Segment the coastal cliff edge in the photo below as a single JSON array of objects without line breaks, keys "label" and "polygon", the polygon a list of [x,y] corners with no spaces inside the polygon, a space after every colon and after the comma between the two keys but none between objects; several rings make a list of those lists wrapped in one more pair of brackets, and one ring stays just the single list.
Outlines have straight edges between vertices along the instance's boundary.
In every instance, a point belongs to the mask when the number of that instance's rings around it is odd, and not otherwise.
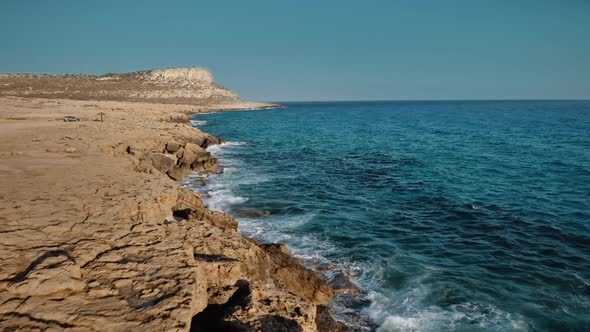
[{"label": "coastal cliff edge", "polygon": [[[271,107],[275,105],[245,102],[231,94],[231,98],[193,98],[190,104],[176,104],[177,96],[162,104],[159,99],[143,101],[112,98],[66,98],[62,95],[39,98],[52,88],[24,95],[0,89],[0,185],[0,220],[2,235],[0,239],[0,328],[6,330],[132,331],[137,330],[167,331],[254,330],[312,331],[343,328],[328,316],[326,306],[334,291],[320,276],[307,269],[280,244],[262,244],[238,235],[236,222],[230,215],[207,209],[199,195],[179,186],[176,181],[193,171],[214,172],[218,162],[205,150],[209,145],[219,143],[219,139],[187,124],[191,114],[225,108]],[[155,81],[168,80],[177,73],[159,72],[149,77]],[[207,82],[208,76],[193,72],[188,79]],[[18,81],[17,75],[1,77],[0,82]],[[80,118],[79,122],[63,122],[68,114]]]}]

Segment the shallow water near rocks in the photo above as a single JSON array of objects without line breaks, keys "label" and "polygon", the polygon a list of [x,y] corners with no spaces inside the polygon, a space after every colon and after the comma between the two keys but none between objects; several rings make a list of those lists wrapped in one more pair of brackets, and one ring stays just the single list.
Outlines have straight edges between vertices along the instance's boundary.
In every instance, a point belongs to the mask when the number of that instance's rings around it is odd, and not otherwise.
[{"label": "shallow water near rocks", "polygon": [[193,124],[231,143],[209,148],[220,159],[222,174],[209,177],[205,186],[194,177],[184,180],[184,184],[205,194],[208,207],[228,212],[239,219],[241,233],[268,242],[283,242],[310,267],[335,265],[335,271],[343,271],[366,292],[358,298],[338,297],[333,305],[350,325],[368,326],[347,312],[359,313],[383,331],[590,331],[590,101],[531,101],[455,102],[431,102],[288,103],[283,109],[240,112],[223,112],[195,116]]}]

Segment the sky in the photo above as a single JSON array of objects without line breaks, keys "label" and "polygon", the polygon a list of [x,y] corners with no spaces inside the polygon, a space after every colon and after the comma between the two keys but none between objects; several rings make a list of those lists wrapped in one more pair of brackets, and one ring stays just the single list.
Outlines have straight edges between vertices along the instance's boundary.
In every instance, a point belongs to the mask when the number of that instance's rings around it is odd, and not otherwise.
[{"label": "sky", "polygon": [[0,73],[73,73],[100,74],[167,67],[198,66],[209,68],[219,83],[230,88],[246,99],[265,101],[490,99],[590,99],[590,1],[586,0],[405,0],[353,0],[193,1],[157,1],[1,0],[0,5]]}]

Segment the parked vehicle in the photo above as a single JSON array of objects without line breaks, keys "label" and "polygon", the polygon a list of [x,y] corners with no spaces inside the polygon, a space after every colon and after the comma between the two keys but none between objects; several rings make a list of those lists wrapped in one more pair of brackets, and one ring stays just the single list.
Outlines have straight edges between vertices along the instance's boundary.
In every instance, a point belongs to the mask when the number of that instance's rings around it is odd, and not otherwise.
[{"label": "parked vehicle", "polygon": [[65,116],[64,118],[64,122],[79,122],[80,120],[80,118],[73,116]]}]

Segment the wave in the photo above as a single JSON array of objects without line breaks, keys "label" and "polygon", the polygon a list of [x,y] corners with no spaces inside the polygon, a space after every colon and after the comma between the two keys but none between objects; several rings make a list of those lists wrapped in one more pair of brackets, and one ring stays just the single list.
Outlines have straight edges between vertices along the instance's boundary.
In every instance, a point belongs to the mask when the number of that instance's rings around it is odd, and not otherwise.
[{"label": "wave", "polygon": [[287,107],[283,105],[278,105],[274,106],[258,107],[254,107],[243,109],[249,111],[263,110],[267,110],[282,109]]},{"label": "wave", "polygon": [[[336,266],[328,272],[328,274],[341,271],[350,276],[352,281],[356,282],[355,277],[361,274],[362,267],[351,260],[343,258],[336,262],[326,257],[337,255],[339,249],[335,244],[311,234],[301,235],[298,230],[314,220],[317,215],[314,211],[301,214],[287,215],[270,215],[259,217],[235,217],[238,222],[238,231],[243,235],[257,240],[264,243],[286,243],[294,256],[300,259],[308,268],[315,269],[320,266]],[[248,198],[236,195],[236,189],[239,185],[260,183],[269,180],[268,175],[259,175],[248,172],[247,176],[240,174],[240,167],[242,163],[239,159],[231,158],[233,148],[243,146],[252,146],[251,142],[225,142],[225,143],[208,147],[207,151],[220,160],[220,174],[207,177],[206,183],[199,175],[193,175],[180,183],[202,194],[204,202],[209,209],[230,212],[232,208],[248,201]],[[366,322],[357,326],[364,330],[368,330],[369,326]],[[336,304],[344,308],[346,304]],[[354,326],[354,322],[346,325]],[[346,321],[346,316],[340,320]]]},{"label": "wave", "polygon": [[228,210],[230,206],[243,203],[249,199],[234,195],[230,189],[221,189],[219,190],[212,190],[207,192],[208,195],[205,201],[208,208],[212,210],[224,211]]},{"label": "wave", "polygon": [[474,330],[507,331],[529,331],[528,325],[522,318],[503,311],[491,305],[485,305],[469,302],[452,305],[444,309],[437,306],[422,307],[414,306],[412,297],[426,289],[417,289],[403,297],[400,304],[394,304],[387,296],[375,291],[370,291],[367,296],[372,304],[364,311],[372,321],[378,324],[377,332],[412,331],[452,331],[458,329],[465,325],[472,326]]},{"label": "wave", "polygon": [[[365,289],[365,293],[352,295],[361,306],[351,305],[349,296],[337,295],[331,305],[337,310],[336,318],[349,326],[362,330],[371,330],[371,324],[349,313],[357,312],[377,326],[377,331],[439,331],[459,329],[467,324],[477,329],[520,331],[527,331],[527,326],[524,321],[492,306],[468,302],[449,306],[444,308],[434,305],[426,305],[425,299],[431,291],[422,281],[430,275],[418,276],[409,281],[398,291],[386,291],[381,288],[387,278],[387,265],[381,264],[358,263],[352,257],[342,257],[340,248],[334,243],[311,233],[302,234],[301,229],[313,222],[318,215],[314,210],[302,214],[282,215],[268,215],[257,217],[237,217],[239,233],[264,243],[273,242],[286,243],[294,256],[302,260],[306,267],[317,270],[318,266],[335,266],[329,271],[317,271],[327,276],[341,271],[348,275],[352,281]],[[259,183],[268,179],[268,175],[259,175],[249,170],[245,172],[240,168],[244,162],[234,156],[233,148],[252,144],[247,142],[228,142],[210,147],[206,149],[221,161],[221,174],[208,177],[205,185],[197,175],[188,180],[192,189],[201,192],[205,203],[210,209],[231,212],[233,208],[245,203],[249,198],[236,194],[239,185]],[[480,208],[476,205],[469,208]]]},{"label": "wave", "polygon": [[209,146],[206,150],[216,157],[220,157],[223,153],[223,149],[227,147],[244,146],[251,146],[254,144],[250,142],[237,141],[235,142],[231,141],[227,141],[229,142],[224,142],[220,144]]},{"label": "wave", "polygon": [[190,124],[194,127],[200,126],[204,126],[207,125],[207,121],[203,120],[190,120]]}]

